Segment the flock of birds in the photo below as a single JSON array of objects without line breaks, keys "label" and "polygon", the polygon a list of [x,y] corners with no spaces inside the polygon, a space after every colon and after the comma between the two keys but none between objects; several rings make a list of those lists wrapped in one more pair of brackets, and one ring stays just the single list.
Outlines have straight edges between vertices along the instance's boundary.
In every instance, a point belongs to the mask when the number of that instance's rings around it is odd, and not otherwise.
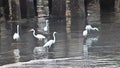
[{"label": "flock of birds", "polygon": [[[90,25],[86,25],[85,30],[83,32],[83,36],[86,37],[90,31],[90,30],[94,30],[99,31],[99,29],[95,27],[93,27]],[[55,36],[56,32],[53,32],[53,38],[55,39],[52,39],[46,42],[43,46],[43,47],[47,47],[50,48],[52,44],[53,45],[54,44],[56,40]],[[40,41],[44,39],[45,41],[46,37],[44,35],[40,34],[36,34],[34,29],[32,29],[28,30],[33,32],[33,36],[39,40],[40,40]],[[17,41],[20,39],[19,30],[19,25],[17,25],[17,32],[15,34],[14,32],[13,39]],[[44,27],[44,31],[48,31],[48,20],[46,20],[46,26]]]},{"label": "flock of birds", "polygon": [[[55,39],[51,39],[44,44],[43,47],[47,47],[50,48],[52,44],[53,45],[54,44],[56,40],[55,37],[56,32],[53,32],[53,38]],[[39,40],[42,41],[44,39],[45,41],[46,37],[45,36],[41,34],[37,34],[35,33],[35,29],[32,29],[28,30],[33,32],[33,36]],[[19,30],[19,25],[17,25],[17,32],[15,34],[14,32],[13,39],[17,41],[20,39]],[[44,27],[44,31],[48,31],[48,20],[46,20],[46,26]]]},{"label": "flock of birds", "polygon": [[[53,32],[53,39],[51,39],[48,41],[44,43],[44,44],[41,49],[41,47],[39,47],[39,46],[34,48],[33,52],[35,55],[34,54],[35,58],[37,54],[38,56],[40,52],[41,55],[41,53],[44,49],[43,48],[50,48],[54,43],[55,45],[56,39],[55,35],[56,33],[57,32]],[[95,27],[90,26],[92,25],[87,25],[86,24],[85,29],[83,32],[83,36],[86,37],[87,37],[91,30],[94,30],[99,31],[99,29]],[[31,29],[28,31],[31,31],[34,37],[41,41],[44,40],[45,41],[46,37],[44,35],[40,34],[36,34],[35,29]],[[17,25],[17,31],[15,34],[14,32],[13,39],[17,41],[20,39],[19,29],[19,25]],[[19,54],[20,52],[17,48],[16,50],[15,48],[14,53],[16,57],[16,59],[21,57],[18,56],[20,56]],[[43,32],[47,32],[48,30],[48,20],[46,20],[46,24],[43,30],[45,31]]]},{"label": "flock of birds", "polygon": [[100,30],[96,27],[92,27],[91,25],[86,25],[85,30],[83,32],[83,36],[86,37],[90,31],[90,30],[94,30],[98,31]]}]

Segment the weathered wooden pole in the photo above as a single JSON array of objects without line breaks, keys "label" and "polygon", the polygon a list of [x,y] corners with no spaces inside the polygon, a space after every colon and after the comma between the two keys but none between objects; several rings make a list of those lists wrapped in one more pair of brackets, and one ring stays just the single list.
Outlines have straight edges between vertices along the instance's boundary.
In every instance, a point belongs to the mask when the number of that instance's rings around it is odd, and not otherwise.
[{"label": "weathered wooden pole", "polygon": [[10,17],[10,20],[13,21],[17,21],[21,19],[21,15],[20,6],[19,0],[8,0],[9,4]]}]

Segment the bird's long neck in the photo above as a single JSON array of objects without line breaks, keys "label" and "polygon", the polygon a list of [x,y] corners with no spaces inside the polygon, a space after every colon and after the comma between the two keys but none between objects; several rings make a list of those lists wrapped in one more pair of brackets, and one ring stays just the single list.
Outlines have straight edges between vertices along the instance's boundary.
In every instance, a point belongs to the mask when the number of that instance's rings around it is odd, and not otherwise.
[{"label": "bird's long neck", "polygon": [[17,32],[19,35],[19,25],[17,25]]},{"label": "bird's long neck", "polygon": [[55,34],[54,32],[53,35],[54,40],[53,38],[54,42],[56,41]]},{"label": "bird's long neck", "polygon": [[33,34],[36,38],[35,31],[35,30],[33,30]]},{"label": "bird's long neck", "polygon": [[46,22],[46,28],[48,26],[48,22]]}]

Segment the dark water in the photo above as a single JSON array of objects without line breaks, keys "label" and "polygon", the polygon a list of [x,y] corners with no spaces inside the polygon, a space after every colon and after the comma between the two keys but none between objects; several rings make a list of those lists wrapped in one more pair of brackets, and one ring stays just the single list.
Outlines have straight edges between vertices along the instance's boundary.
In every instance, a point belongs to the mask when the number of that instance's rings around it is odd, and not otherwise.
[{"label": "dark water", "polygon": [[[87,68],[87,67],[94,68],[116,68],[120,67],[119,65],[120,55],[120,36],[120,27],[119,14],[111,13],[106,13],[101,15],[104,17],[101,17],[101,24],[95,27],[98,27],[100,31],[91,31],[89,35],[85,38],[82,35],[82,33],[84,29],[85,24],[85,20],[78,18],[71,18],[70,22],[68,24],[63,18],[62,20],[50,19],[49,22],[49,30],[48,34],[44,35],[49,39],[53,39],[52,34],[55,30],[57,32],[56,37],[56,43],[48,50],[42,48],[43,44],[44,46],[44,41],[40,41],[33,37],[32,32],[29,32],[30,29],[33,28],[40,30],[39,22],[37,27],[29,25],[23,25],[25,24],[20,25],[20,40],[18,41],[13,40],[12,38],[13,34],[16,30],[15,29],[12,34],[12,31],[9,29],[7,29],[5,24],[3,22],[1,25],[1,39],[0,44],[1,42],[0,49],[0,65],[8,64],[18,62],[23,62],[35,59],[50,58],[54,59],[61,58],[78,57],[82,57],[82,59],[75,59],[82,63],[82,62],[86,63],[84,67]],[[33,51],[35,47],[40,47],[42,52],[41,52],[36,55],[34,55]],[[44,22],[43,25],[44,26],[45,26]],[[17,53],[17,54],[14,53],[18,52]],[[68,60],[71,61],[73,60]],[[32,27],[29,27],[30,26]]]}]

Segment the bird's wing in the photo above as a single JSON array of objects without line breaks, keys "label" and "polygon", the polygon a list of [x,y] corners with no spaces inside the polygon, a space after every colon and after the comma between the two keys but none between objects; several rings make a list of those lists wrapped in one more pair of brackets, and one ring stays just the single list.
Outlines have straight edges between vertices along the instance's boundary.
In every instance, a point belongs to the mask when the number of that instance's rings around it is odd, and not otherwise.
[{"label": "bird's wing", "polygon": [[44,38],[46,37],[40,34],[39,34],[35,36],[38,38]]},{"label": "bird's wing", "polygon": [[19,38],[19,34],[15,33],[14,32],[13,39],[15,39]]},{"label": "bird's wing", "polygon": [[43,47],[51,46],[53,44],[53,40],[49,40],[46,44],[45,42],[45,46],[44,44]]},{"label": "bird's wing", "polygon": [[44,31],[47,31],[47,27],[46,28],[45,26]]},{"label": "bird's wing", "polygon": [[89,30],[93,28],[92,27],[91,25],[86,25],[85,29]]}]

